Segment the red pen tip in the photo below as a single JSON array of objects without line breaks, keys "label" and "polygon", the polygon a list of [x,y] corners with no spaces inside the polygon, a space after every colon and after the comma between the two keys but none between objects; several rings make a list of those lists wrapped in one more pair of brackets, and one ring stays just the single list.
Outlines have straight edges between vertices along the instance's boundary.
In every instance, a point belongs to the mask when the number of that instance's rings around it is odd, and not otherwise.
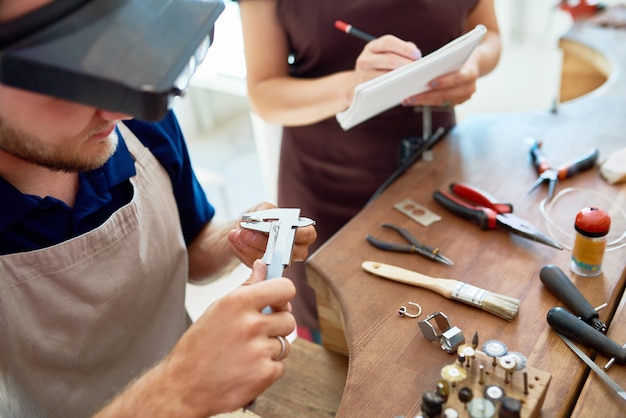
[{"label": "red pen tip", "polygon": [[340,30],[347,33],[348,32],[348,28],[350,25],[340,20],[336,20],[335,23],[335,27]]}]

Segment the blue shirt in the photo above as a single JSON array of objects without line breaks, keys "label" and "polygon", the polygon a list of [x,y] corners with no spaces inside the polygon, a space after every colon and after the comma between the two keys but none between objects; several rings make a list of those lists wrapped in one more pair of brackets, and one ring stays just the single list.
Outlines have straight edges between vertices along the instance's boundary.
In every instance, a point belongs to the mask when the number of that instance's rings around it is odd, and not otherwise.
[{"label": "blue shirt", "polygon": [[[24,194],[0,177],[0,255],[29,251],[57,244],[90,231],[103,223],[118,209],[131,200],[133,191],[129,179],[136,174],[134,162],[124,141],[120,140],[117,150],[104,166],[95,170],[79,173],[79,188],[73,208],[53,197],[41,197]],[[180,216],[180,222],[186,243],[193,240],[200,230],[214,215],[214,209],[207,199],[192,170],[189,154],[179,124],[171,111],[163,120],[153,123],[132,120],[123,122],[155,156],[170,176]]]}]

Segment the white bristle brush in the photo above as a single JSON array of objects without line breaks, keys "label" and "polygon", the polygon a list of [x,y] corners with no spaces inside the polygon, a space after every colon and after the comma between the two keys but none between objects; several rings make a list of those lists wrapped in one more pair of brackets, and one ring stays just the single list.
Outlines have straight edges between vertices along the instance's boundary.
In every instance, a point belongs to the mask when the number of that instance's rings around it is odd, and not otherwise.
[{"label": "white bristle brush", "polygon": [[363,269],[368,272],[388,279],[410,285],[421,287],[435,292],[449,299],[456,300],[478,308],[510,321],[515,317],[519,310],[519,299],[493,293],[469,284],[455,280],[442,278],[435,278],[399,267],[372,261],[366,261],[362,263]]}]

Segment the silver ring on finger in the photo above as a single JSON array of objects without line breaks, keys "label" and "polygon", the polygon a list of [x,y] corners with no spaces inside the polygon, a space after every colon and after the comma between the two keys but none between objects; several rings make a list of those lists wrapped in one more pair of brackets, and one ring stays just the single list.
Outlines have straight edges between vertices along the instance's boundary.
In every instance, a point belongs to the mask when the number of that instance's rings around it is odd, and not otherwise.
[{"label": "silver ring on finger", "polygon": [[278,361],[279,361],[285,358],[287,352],[288,342],[285,337],[281,336],[277,336],[276,338],[278,339],[281,344],[281,349],[280,353],[276,359],[273,360]]}]

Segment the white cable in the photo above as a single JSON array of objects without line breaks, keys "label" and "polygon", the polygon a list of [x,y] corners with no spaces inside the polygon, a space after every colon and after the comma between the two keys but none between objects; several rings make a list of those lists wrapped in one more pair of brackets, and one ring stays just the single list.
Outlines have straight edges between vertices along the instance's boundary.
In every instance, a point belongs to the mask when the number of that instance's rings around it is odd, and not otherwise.
[{"label": "white cable", "polygon": [[[566,194],[572,192],[585,192],[599,197],[609,202],[614,203],[614,201],[594,190],[571,187],[561,191],[551,200],[547,197],[540,202],[539,207],[542,214],[546,220],[548,228],[548,232],[551,237],[557,241],[559,241],[555,236],[552,229],[553,228],[557,229],[562,234],[568,238],[573,239],[573,235],[570,233],[562,229],[551,217],[551,212],[556,202]],[[607,243],[606,250],[607,252],[616,250],[626,246],[626,241],[621,243],[626,237],[626,228],[621,236],[614,240]],[[618,206],[618,211],[619,211],[626,223],[626,213],[623,208]],[[571,251],[572,248],[562,242],[559,243],[564,246],[564,249]],[[546,208],[547,201],[549,203]]]}]

